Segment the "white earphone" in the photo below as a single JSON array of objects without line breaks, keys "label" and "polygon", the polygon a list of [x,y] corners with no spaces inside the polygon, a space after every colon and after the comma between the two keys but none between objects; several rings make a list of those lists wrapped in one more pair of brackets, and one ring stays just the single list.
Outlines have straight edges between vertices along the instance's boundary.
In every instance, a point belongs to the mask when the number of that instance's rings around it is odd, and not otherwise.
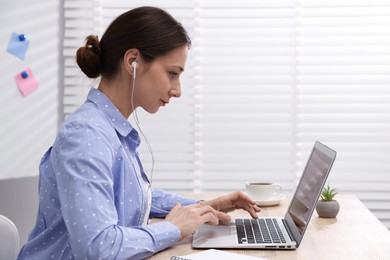
[{"label": "white earphone", "polygon": [[[135,84],[137,63],[138,62],[134,61],[130,64],[133,68],[133,78],[132,87],[131,100],[131,104],[133,111],[133,117],[136,124],[141,134],[144,138],[146,142],[147,146],[152,158],[152,165],[150,174],[149,178],[150,184],[149,188],[151,188],[151,187],[153,180],[154,160],[154,156],[153,153],[152,148],[148,140],[143,132],[141,127],[140,127],[137,111],[134,106],[134,98]],[[160,211],[162,210],[160,209],[159,209]]]},{"label": "white earphone", "polygon": [[137,78],[136,77],[136,74],[137,62],[135,61],[134,60],[131,64],[131,65],[133,68],[133,79]]}]

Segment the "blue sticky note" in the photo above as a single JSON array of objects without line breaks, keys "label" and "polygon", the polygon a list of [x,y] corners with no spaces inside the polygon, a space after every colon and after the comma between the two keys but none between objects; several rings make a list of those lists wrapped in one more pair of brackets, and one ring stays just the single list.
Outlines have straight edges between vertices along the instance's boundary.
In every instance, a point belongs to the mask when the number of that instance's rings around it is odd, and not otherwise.
[{"label": "blue sticky note", "polygon": [[30,42],[28,40],[25,36],[24,34],[20,34],[13,32],[10,39],[7,47],[7,51],[12,54],[21,59],[23,61],[28,48]]}]

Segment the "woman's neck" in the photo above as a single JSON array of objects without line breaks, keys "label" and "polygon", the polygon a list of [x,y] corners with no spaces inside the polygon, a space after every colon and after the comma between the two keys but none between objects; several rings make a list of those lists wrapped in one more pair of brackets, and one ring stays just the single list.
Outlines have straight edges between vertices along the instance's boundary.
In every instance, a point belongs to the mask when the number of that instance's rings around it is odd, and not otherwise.
[{"label": "woman's neck", "polygon": [[131,93],[130,82],[127,83],[123,81],[114,80],[110,80],[102,78],[99,84],[98,89],[108,97],[125,118],[129,118],[133,110],[131,103]]}]

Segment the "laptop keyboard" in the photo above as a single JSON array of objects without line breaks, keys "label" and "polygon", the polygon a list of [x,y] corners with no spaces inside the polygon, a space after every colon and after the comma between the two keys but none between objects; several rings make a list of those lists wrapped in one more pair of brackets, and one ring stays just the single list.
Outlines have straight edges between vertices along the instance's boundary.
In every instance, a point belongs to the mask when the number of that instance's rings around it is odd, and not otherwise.
[{"label": "laptop keyboard", "polygon": [[246,244],[267,243],[285,243],[286,241],[284,237],[276,219],[266,218],[254,219],[247,218],[243,219],[236,219],[235,221],[237,232],[238,239],[238,243],[241,244],[248,243]]}]

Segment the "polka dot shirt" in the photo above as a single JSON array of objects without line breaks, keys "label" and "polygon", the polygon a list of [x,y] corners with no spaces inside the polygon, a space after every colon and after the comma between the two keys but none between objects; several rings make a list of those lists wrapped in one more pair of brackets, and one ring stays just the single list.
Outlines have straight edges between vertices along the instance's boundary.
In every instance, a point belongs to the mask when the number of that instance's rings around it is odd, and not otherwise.
[{"label": "polka dot shirt", "polygon": [[[140,144],[139,135],[108,98],[99,90],[92,88],[85,103],[69,117],[62,125],[53,146],[47,151],[40,163],[39,192],[39,206],[36,224],[29,236],[28,242],[21,249],[18,259],[142,259],[175,244],[180,237],[180,231],[176,226],[166,221],[145,225],[144,220],[149,208],[149,180],[145,174],[136,149]],[[184,198],[158,189],[152,189],[152,205],[149,217],[164,217],[177,201],[185,205],[196,203],[195,199]]]}]

